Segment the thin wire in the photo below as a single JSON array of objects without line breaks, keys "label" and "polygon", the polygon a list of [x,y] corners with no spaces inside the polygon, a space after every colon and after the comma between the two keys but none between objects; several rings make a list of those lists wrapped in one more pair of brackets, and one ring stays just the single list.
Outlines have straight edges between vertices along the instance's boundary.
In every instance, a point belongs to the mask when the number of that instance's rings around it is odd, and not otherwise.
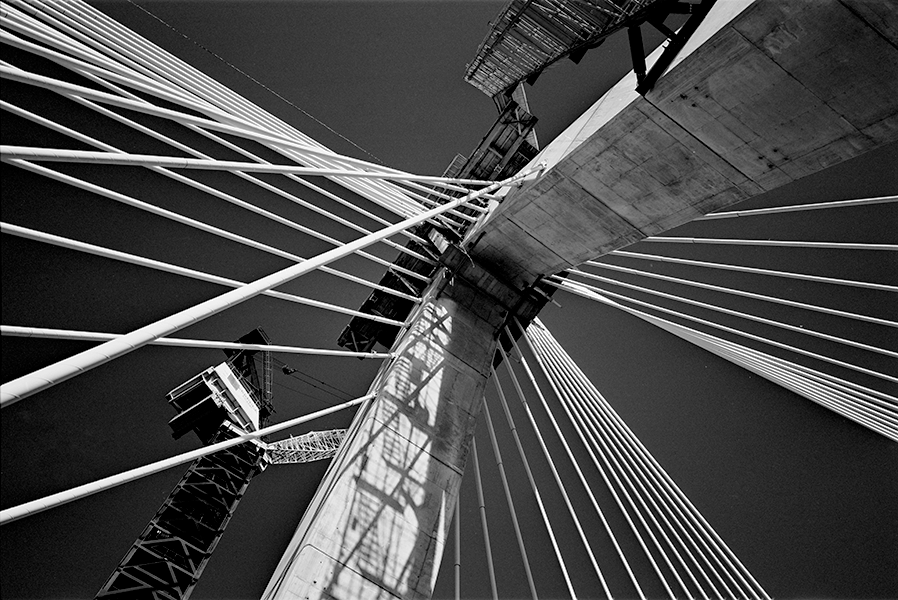
[{"label": "thin wire", "polygon": [[[272,357],[272,362],[281,368],[286,367],[293,371],[290,373],[285,373],[285,374],[322,391],[343,400],[349,399],[353,397],[350,393],[329,384],[294,367],[275,357]],[[346,398],[339,397],[335,394],[308,381],[296,376],[297,373],[324,385],[346,396]]]},{"label": "thin wire", "polygon": [[496,371],[492,369],[491,374],[499,398],[523,466],[528,479],[545,527],[556,556],[571,598],[576,600],[576,594],[574,589],[554,531],[552,527],[543,501],[528,461],[514,421]]},{"label": "thin wire", "polygon": [[[714,322],[643,301],[597,287],[578,282],[568,281],[561,284],[547,278],[545,282],[553,286],[571,293],[595,300],[589,293],[599,296],[609,296],[672,315],[757,341],[842,367],[898,383],[898,378],[851,363],[806,350],[802,348],[782,343],[772,339],[752,334]],[[605,301],[604,297],[596,301]]]},{"label": "thin wire", "polygon": [[273,384],[284,388],[294,393],[309,399],[313,400],[318,403],[323,404],[327,404],[327,401],[310,395],[300,391],[285,384],[278,381],[272,381]]},{"label": "thin wire", "polygon": [[483,406],[488,432],[500,477],[505,493],[507,506],[509,510],[525,572],[532,600],[539,600],[535,586],[529,561],[522,535],[511,491],[505,471],[501,453],[489,409],[488,403],[484,402]]},{"label": "thin wire", "polygon": [[484,496],[481,476],[481,472],[477,450],[476,439],[472,439],[471,447],[473,459],[476,488],[481,519],[481,523],[482,531],[486,553],[487,565],[490,582],[492,597],[493,600],[498,600],[498,596],[495,572],[493,561],[492,550],[489,534]]},{"label": "thin wire", "polygon": [[[590,560],[604,590],[609,600],[613,597],[599,566],[585,533],[582,528],[579,518],[566,490],[534,417],[510,361],[510,355],[504,351],[500,343],[499,349],[505,360],[505,364],[515,390],[527,414],[528,419],[532,427],[564,501],[577,530],[585,547]],[[508,328],[506,326],[505,333],[512,342],[513,349],[517,351],[521,364],[525,364],[525,360]]]},{"label": "thin wire", "polygon": [[365,402],[373,398],[376,394],[368,394],[353,400],[244,434],[194,450],[94,481],[54,494],[0,511],[0,525],[8,523],[85,497],[162,471],[206,455],[275,433]]},{"label": "thin wire", "polygon": [[[656,254],[649,254],[618,250],[610,252],[612,256],[680,264],[749,273],[796,279],[829,284],[841,285],[888,291],[898,292],[898,286],[861,281],[827,277],[752,267],[679,258]],[[586,261],[586,265],[599,266],[607,263],[599,261]]]},{"label": "thin wire", "polygon": [[[646,516],[653,518],[637,494],[637,498],[647,513],[641,512],[629,490],[631,486],[625,485],[620,475],[627,479],[625,472],[618,474],[617,465],[612,465],[607,449],[587,423],[574,401],[572,382],[568,381],[555,362],[555,358],[549,354],[541,355],[537,352],[536,356],[541,358],[540,366],[542,367],[570,421],[604,480],[606,487],[613,495],[622,514],[626,517],[632,532],[639,542],[651,563],[660,581],[672,600],[677,597],[671,588],[661,569],[630,516],[631,512],[635,516],[650,539],[652,546],[659,555],[669,571],[677,581],[688,597],[692,596],[651,527],[646,521]],[[627,511],[620,499],[622,494],[631,510]],[[609,475],[617,485],[616,488],[611,482]],[[539,339],[534,336],[533,341],[540,343]],[[596,457],[597,452],[601,460],[602,465]]]},{"label": "thin wire", "polygon": [[[641,600],[647,600],[619,543],[584,474],[579,464],[547,401],[528,363],[516,341],[512,338],[513,347],[521,357],[521,363],[553,428],[580,480],[618,555],[629,576],[630,580]],[[516,324],[531,354],[542,368],[541,358],[536,355],[536,349],[530,341],[528,334],[518,320],[514,318]],[[558,392],[553,382],[549,381],[553,391]],[[543,372],[548,378],[548,374],[543,367]],[[513,369],[509,368],[510,373],[514,373]]]},{"label": "thin wire", "polygon": [[[568,269],[570,274],[583,276],[610,284],[677,301],[709,310],[720,312],[745,319],[788,330],[877,353],[898,358],[898,353],[885,349],[810,329],[774,320],[708,303],[695,300],[682,296],[631,284],[610,278],[602,277],[574,269]],[[635,270],[613,267],[618,270],[648,277],[652,277],[657,274]],[[677,280],[680,278],[668,278],[687,285],[698,283],[690,280]],[[734,290],[730,288],[720,288],[721,291],[727,290],[726,294]]]},{"label": "thin wire", "polygon": [[778,213],[825,209],[850,207],[882,203],[890,203],[898,201],[898,196],[884,196],[882,197],[813,203],[801,205],[794,205],[756,209],[729,211],[710,214],[696,218],[695,220],[711,220],[738,217],[773,214]]},{"label": "thin wire", "polygon": [[[545,327],[537,320],[536,327],[532,329],[534,336],[562,364],[566,364],[575,376],[571,378],[579,388],[587,392],[594,400],[611,423],[615,423],[614,429],[618,431],[617,436],[623,435],[623,439],[631,448],[636,450],[636,456],[641,463],[649,467],[652,478],[657,480],[657,476],[661,476],[662,486],[672,492],[677,503],[693,515],[690,520],[717,540],[714,544],[727,555],[726,562],[735,569],[734,573],[751,589],[751,585],[740,575],[740,571],[744,572],[767,598],[766,594],[740,562],[687,498],[666,473],[605,399]],[[698,519],[703,525],[699,525],[694,518]],[[752,595],[758,596],[752,591]]]},{"label": "thin wire", "polygon": [[270,93],[305,116],[364,153],[383,165],[386,165],[381,159],[331,127],[298,106],[293,102],[222,57],[207,47],[193,39],[147,9],[141,6],[132,0],[127,0],[129,3],[203,50]]},{"label": "thin wire", "polygon": [[[620,309],[644,319],[676,335],[687,336],[688,341],[695,343],[694,338],[712,340],[711,344],[727,344],[741,348],[748,348],[687,327],[638,310],[614,301],[603,294],[607,294],[620,297],[621,299],[633,301],[629,298],[605,291],[601,293],[592,292],[584,286],[582,290],[571,288],[562,288],[575,293]],[[809,373],[822,376],[816,379],[822,379],[829,382],[834,381],[840,383],[849,384],[851,388],[864,391],[885,398],[887,402],[894,402],[894,398],[862,386],[830,376],[815,370],[764,353],[758,352],[759,356],[768,357],[783,364],[799,367],[798,371],[805,374]],[[780,378],[768,376],[758,372],[768,379],[786,387],[813,401],[821,404],[879,433],[884,433],[875,426],[849,415],[851,411],[847,411],[841,408],[837,408],[826,402],[820,402],[816,395],[801,391],[797,388],[783,384]],[[699,346],[715,353],[717,352],[698,342]],[[727,360],[742,365],[740,361],[731,359],[725,356]],[[791,350],[804,352],[797,348],[783,346]],[[875,403],[877,402],[867,394],[867,398]],[[644,304],[650,308],[658,308],[651,305]],[[814,356],[825,360],[827,357]]]}]

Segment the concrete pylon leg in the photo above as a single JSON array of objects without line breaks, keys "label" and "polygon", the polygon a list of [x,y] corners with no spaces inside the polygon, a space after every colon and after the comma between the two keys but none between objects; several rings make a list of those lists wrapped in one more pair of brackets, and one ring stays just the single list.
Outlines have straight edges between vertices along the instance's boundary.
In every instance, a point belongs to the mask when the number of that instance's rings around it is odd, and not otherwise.
[{"label": "concrete pylon leg", "polygon": [[493,356],[506,311],[496,300],[458,279],[441,290],[433,288],[396,348],[398,355],[376,380],[377,399],[359,414],[262,597],[276,599],[335,598],[353,600],[380,598],[430,598],[433,590]]}]

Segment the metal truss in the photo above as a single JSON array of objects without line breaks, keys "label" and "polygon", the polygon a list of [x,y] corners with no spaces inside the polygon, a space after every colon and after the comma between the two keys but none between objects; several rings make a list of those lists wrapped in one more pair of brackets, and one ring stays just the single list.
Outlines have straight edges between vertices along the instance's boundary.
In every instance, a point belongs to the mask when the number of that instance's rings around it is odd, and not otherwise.
[{"label": "metal truss", "polygon": [[[182,600],[188,597],[196,584],[252,478],[266,467],[264,445],[253,443],[234,446],[195,460],[98,593],[97,598],[170,600]],[[236,437],[234,430],[224,425],[215,441]]]},{"label": "metal truss", "polygon": [[671,4],[660,0],[513,0],[493,22],[492,30],[481,44],[475,57],[466,69],[465,80],[491,97],[513,90],[522,81],[532,82],[548,66],[567,55],[577,62],[588,49],[597,45],[610,34],[636,21],[647,9],[657,4]]},{"label": "metal truss", "polygon": [[290,438],[269,444],[266,456],[269,463],[274,464],[290,464],[311,462],[319,460],[329,459],[335,455],[346,434],[346,429],[337,429],[324,431],[313,431],[303,435],[290,437]]}]

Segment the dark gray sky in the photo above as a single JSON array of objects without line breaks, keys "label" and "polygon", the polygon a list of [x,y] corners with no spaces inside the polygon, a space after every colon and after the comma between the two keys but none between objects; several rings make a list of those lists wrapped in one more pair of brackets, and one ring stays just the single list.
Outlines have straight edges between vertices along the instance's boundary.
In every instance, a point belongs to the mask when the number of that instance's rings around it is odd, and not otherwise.
[{"label": "dark gray sky", "polygon": [[[898,598],[898,447],[892,442],[634,318],[560,292],[541,317],[769,593],[779,598]],[[501,2],[198,2],[140,3],[198,43],[217,53],[390,165],[414,172],[439,174],[457,152],[469,153],[496,117],[492,102],[461,79]],[[2,411],[2,504],[4,508],[196,447],[193,439],[170,440],[165,392],[223,358],[220,352],[146,348]],[[221,288],[3,236],[3,324],[124,332],[219,293]],[[91,598],[184,471],[179,468],[4,527],[0,541],[4,598]],[[287,263],[3,166],[3,220],[236,278],[254,279]],[[193,598],[251,598],[259,595],[326,465],[272,467],[253,482]],[[617,35],[577,66],[566,62],[547,72],[528,92],[542,142],[548,141],[627,71],[626,40]],[[897,210],[883,206],[732,223],[716,222],[685,226],[680,234],[896,243]],[[326,248],[150,176],[142,171],[65,167],[69,171],[307,256]],[[180,333],[185,337],[232,339],[261,324],[277,343],[332,347],[347,319],[258,298]],[[353,148],[184,38],[125,2],[99,3],[109,14],[334,149],[358,154]],[[898,148],[894,145],[746,203],[754,207],[898,193]],[[784,253],[715,247],[713,253],[694,248],[677,250],[679,256],[780,268],[896,284],[897,265],[877,254],[794,251]],[[729,276],[714,281],[895,319],[896,303],[879,294]],[[501,502],[495,467],[484,465],[503,598],[525,597],[527,592]],[[349,359],[282,358],[291,365],[353,396],[363,394],[377,365]],[[3,339],[3,381],[84,349],[83,343]],[[489,596],[470,478],[463,485],[465,598]],[[567,594],[537,524],[535,506],[522,486],[515,497],[536,556],[538,589],[547,598]],[[336,398],[295,378],[279,377],[275,386],[277,418],[289,418],[331,404]],[[325,276],[311,275],[283,288],[357,307],[368,293]],[[783,317],[896,347],[895,335],[792,314]],[[36,144],[40,136],[4,113],[4,144]],[[3,96],[24,106],[51,105],[50,96],[5,83]],[[74,127],[93,125],[91,113],[50,107]],[[299,219],[304,214],[247,190],[252,199]],[[452,573],[444,568],[435,596],[452,597]],[[309,428],[345,427],[351,415],[341,414]],[[350,259],[346,264],[377,279],[381,270]],[[110,127],[109,138],[127,146],[129,133]],[[483,426],[477,431],[483,464],[489,456]],[[523,483],[523,471],[508,458],[514,482]],[[41,142],[76,148],[62,137],[50,136]]]}]

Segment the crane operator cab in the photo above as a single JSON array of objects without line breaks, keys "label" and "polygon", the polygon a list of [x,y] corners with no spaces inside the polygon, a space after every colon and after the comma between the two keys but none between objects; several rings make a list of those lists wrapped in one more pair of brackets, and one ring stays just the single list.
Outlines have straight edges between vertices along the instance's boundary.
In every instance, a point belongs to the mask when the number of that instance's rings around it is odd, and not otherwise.
[{"label": "crane operator cab", "polygon": [[234,370],[227,361],[209,368],[173,390],[167,395],[169,403],[179,412],[169,423],[173,431],[173,436],[176,440],[193,429],[204,443],[215,434],[226,420],[243,432],[251,432],[260,429],[260,410],[251,393],[250,388],[241,375]]}]

